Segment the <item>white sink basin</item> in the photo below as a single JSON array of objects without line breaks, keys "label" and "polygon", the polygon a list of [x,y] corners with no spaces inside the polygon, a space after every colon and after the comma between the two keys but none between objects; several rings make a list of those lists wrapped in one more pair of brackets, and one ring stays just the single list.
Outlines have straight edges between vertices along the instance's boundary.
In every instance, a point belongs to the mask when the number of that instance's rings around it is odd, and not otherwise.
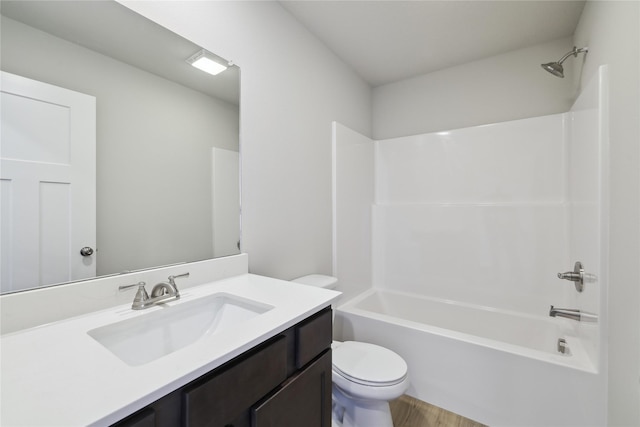
[{"label": "white sink basin", "polygon": [[136,317],[90,330],[89,335],[123,361],[132,366],[142,365],[172,353],[216,332],[235,327],[246,321],[272,309],[272,306],[226,294],[219,293],[175,305],[149,309],[150,311]]}]

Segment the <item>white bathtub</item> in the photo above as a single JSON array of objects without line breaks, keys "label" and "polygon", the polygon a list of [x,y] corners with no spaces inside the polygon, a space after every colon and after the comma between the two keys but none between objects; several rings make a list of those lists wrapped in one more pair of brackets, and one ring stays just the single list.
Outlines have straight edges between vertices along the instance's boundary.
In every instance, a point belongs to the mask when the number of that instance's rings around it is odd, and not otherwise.
[{"label": "white bathtub", "polygon": [[[604,402],[605,383],[573,332],[573,321],[545,316],[534,316],[385,290],[370,290],[336,309],[336,334],[339,339],[365,341],[385,346],[399,353],[408,362],[411,386],[407,394],[491,426],[605,426],[605,409],[592,402]],[[562,354],[557,351],[558,338],[566,339],[570,354]]]}]

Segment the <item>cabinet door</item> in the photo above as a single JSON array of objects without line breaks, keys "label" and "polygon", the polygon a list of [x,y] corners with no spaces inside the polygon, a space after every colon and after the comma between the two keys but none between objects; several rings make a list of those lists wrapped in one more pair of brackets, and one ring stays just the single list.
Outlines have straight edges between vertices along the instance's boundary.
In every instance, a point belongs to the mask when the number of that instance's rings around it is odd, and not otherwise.
[{"label": "cabinet door", "polygon": [[331,359],[331,351],[329,350],[307,368],[284,383],[282,387],[272,395],[252,409],[252,427],[331,427],[331,388],[332,384]]},{"label": "cabinet door", "polygon": [[252,405],[279,385],[286,379],[286,339],[280,336],[259,347],[251,353],[221,370],[215,370],[213,374],[195,382],[183,389],[183,426],[188,427],[223,427],[231,423]]}]

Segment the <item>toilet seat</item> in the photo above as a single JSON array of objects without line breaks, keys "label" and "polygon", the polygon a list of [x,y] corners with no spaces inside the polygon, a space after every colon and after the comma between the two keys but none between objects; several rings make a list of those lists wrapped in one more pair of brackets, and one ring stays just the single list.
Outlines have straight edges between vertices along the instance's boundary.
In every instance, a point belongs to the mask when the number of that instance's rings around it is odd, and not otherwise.
[{"label": "toilet seat", "polygon": [[334,373],[356,384],[373,387],[390,387],[403,382],[407,377],[407,364],[397,353],[383,347],[368,343],[348,341],[334,348],[332,356]]}]

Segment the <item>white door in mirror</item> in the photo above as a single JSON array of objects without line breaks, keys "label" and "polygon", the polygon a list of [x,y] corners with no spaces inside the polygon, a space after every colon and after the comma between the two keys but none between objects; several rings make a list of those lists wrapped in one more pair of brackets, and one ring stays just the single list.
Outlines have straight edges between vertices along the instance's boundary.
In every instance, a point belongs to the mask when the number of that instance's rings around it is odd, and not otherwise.
[{"label": "white door in mirror", "polygon": [[0,290],[6,292],[91,277],[96,275],[96,255],[84,256],[79,253],[83,247],[96,248],[95,163],[96,127],[95,98],[91,96],[8,73],[1,72],[1,98],[0,193],[1,273]]}]

